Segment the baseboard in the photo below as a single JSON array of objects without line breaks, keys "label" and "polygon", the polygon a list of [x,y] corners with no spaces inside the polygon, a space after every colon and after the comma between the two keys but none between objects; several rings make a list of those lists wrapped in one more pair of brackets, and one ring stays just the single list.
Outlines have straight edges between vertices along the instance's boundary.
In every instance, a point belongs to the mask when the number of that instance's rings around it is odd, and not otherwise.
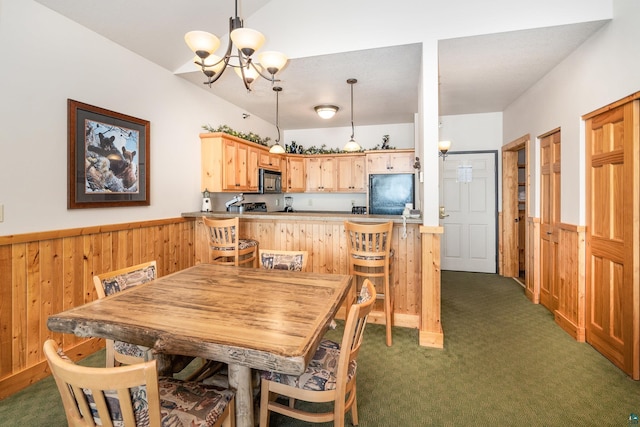
[{"label": "baseboard", "polygon": [[[404,314],[394,313],[394,319],[393,323],[394,327],[419,328],[419,315]],[[386,324],[384,312],[378,311],[372,311],[368,317],[368,323],[377,324]]]},{"label": "baseboard", "polygon": [[585,342],[585,336],[586,336],[584,327],[579,327],[572,321],[565,316],[557,310],[554,313],[554,317],[556,324],[557,324],[578,342]]},{"label": "baseboard", "polygon": [[[47,361],[45,360],[34,365],[12,374],[4,378],[0,379],[0,400],[1,400],[49,376],[50,372]],[[64,351],[72,360],[79,360],[99,350],[104,347],[104,340],[96,339],[90,339]]]},{"label": "baseboard", "polygon": [[440,348],[440,349],[444,348],[444,335],[441,329],[439,332],[427,331],[419,331],[419,344],[420,346],[436,348]]}]

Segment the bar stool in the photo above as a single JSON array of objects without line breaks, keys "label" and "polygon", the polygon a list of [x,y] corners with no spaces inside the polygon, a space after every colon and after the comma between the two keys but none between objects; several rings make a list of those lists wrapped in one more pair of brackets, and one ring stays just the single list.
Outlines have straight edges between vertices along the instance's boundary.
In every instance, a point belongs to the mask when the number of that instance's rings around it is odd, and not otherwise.
[{"label": "bar stool", "polygon": [[207,234],[209,239],[210,253],[210,263],[215,264],[243,266],[250,263],[255,269],[258,265],[258,241],[251,239],[243,239],[236,237],[239,233],[239,217],[227,219],[215,219],[203,217],[203,223],[207,230]]},{"label": "bar stool", "polygon": [[349,274],[356,276],[356,288],[358,276],[365,277],[370,279],[378,277],[384,278],[384,289],[382,293],[377,293],[377,299],[383,299],[386,330],[386,346],[392,346],[392,331],[394,312],[394,297],[391,287],[391,271],[393,252],[390,248],[393,228],[393,222],[369,224],[356,223],[345,221],[344,225],[346,234],[348,251]]}]

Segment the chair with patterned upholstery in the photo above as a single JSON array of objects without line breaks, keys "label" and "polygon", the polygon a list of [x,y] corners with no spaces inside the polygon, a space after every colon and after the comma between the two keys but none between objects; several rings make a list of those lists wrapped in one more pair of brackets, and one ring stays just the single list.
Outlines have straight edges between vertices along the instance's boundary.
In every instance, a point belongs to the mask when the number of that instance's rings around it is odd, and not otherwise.
[{"label": "chair with patterned upholstery", "polygon": [[266,269],[272,269],[296,271],[304,271],[306,267],[308,255],[308,251],[269,250],[271,249],[264,250],[260,248],[259,253],[260,267]]},{"label": "chair with patterned upholstery", "polygon": [[[343,427],[346,413],[350,410],[353,425],[358,425],[356,382],[357,358],[362,342],[368,315],[373,307],[376,296],[375,288],[370,280],[365,279],[357,301],[351,306],[345,324],[341,344],[326,339],[322,341],[304,373],[299,376],[289,375],[272,372],[262,372],[260,412],[260,427],[268,427],[270,412],[275,412],[307,422],[317,423],[333,421],[335,427]],[[296,400],[317,403],[333,402],[333,410],[329,412],[308,412],[295,405]],[[289,399],[289,406],[274,400],[278,395]]]},{"label": "chair with patterned upholstery", "polygon": [[391,279],[392,263],[394,252],[390,247],[392,238],[393,222],[365,224],[344,221],[348,251],[349,274],[354,275],[356,280],[360,277],[365,277],[374,280],[374,278],[383,278],[383,292],[377,294],[377,298],[384,300],[384,309],[386,332],[386,346],[392,346],[392,330],[394,318],[394,298]]},{"label": "chair with patterned upholstery", "polygon": [[75,364],[59,349],[57,343],[50,339],[44,343],[44,352],[60,393],[69,426],[79,426],[112,425],[116,427],[143,426],[159,427],[164,426],[169,427],[186,425],[203,427],[208,426],[235,427],[235,393],[231,390],[168,378],[158,377],[157,369],[155,360],[132,365],[109,368],[86,367]]},{"label": "chair with patterned upholstery", "polygon": [[[121,291],[156,279],[157,275],[157,271],[156,260],[144,263],[110,272],[97,275],[93,277],[94,285],[99,299],[103,298]],[[151,359],[151,353],[149,348],[120,341],[106,339],[106,367],[113,367],[117,364],[131,364],[140,363]]]},{"label": "chair with patterned upholstery", "polygon": [[203,217],[203,223],[207,231],[210,249],[210,262],[214,264],[231,265],[239,266],[251,263],[253,267],[258,267],[258,242],[255,240],[238,238],[239,222],[239,217],[228,219],[215,219]]}]

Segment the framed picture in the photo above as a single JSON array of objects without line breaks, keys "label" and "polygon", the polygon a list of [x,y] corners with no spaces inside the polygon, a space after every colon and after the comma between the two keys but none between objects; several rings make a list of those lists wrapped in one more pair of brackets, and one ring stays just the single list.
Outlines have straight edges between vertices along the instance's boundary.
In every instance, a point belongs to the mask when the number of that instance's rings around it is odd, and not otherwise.
[{"label": "framed picture", "polygon": [[150,205],[149,193],[150,189],[150,122],[148,121],[68,99],[68,209]]}]

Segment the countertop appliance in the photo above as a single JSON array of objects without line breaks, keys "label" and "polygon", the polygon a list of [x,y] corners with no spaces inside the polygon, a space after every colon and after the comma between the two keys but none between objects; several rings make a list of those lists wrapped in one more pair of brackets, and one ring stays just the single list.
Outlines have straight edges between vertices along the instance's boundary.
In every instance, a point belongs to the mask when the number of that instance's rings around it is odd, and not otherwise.
[{"label": "countertop appliance", "polygon": [[373,174],[369,175],[369,213],[383,215],[402,215],[404,208],[407,203],[414,204],[414,186],[415,179],[414,174],[408,173],[403,174]]},{"label": "countertop appliance", "polygon": [[265,202],[245,202],[247,203],[242,203],[238,205],[231,205],[227,207],[227,212],[236,212],[240,213],[247,212],[267,212],[267,206]]},{"label": "countertop appliance", "polygon": [[365,206],[352,206],[352,210],[351,213],[354,214],[366,215],[367,213],[367,207]]},{"label": "countertop appliance", "polygon": [[265,169],[259,169],[259,186],[258,193],[262,194],[273,193],[278,194],[282,193],[282,176],[281,172],[273,171]]}]

